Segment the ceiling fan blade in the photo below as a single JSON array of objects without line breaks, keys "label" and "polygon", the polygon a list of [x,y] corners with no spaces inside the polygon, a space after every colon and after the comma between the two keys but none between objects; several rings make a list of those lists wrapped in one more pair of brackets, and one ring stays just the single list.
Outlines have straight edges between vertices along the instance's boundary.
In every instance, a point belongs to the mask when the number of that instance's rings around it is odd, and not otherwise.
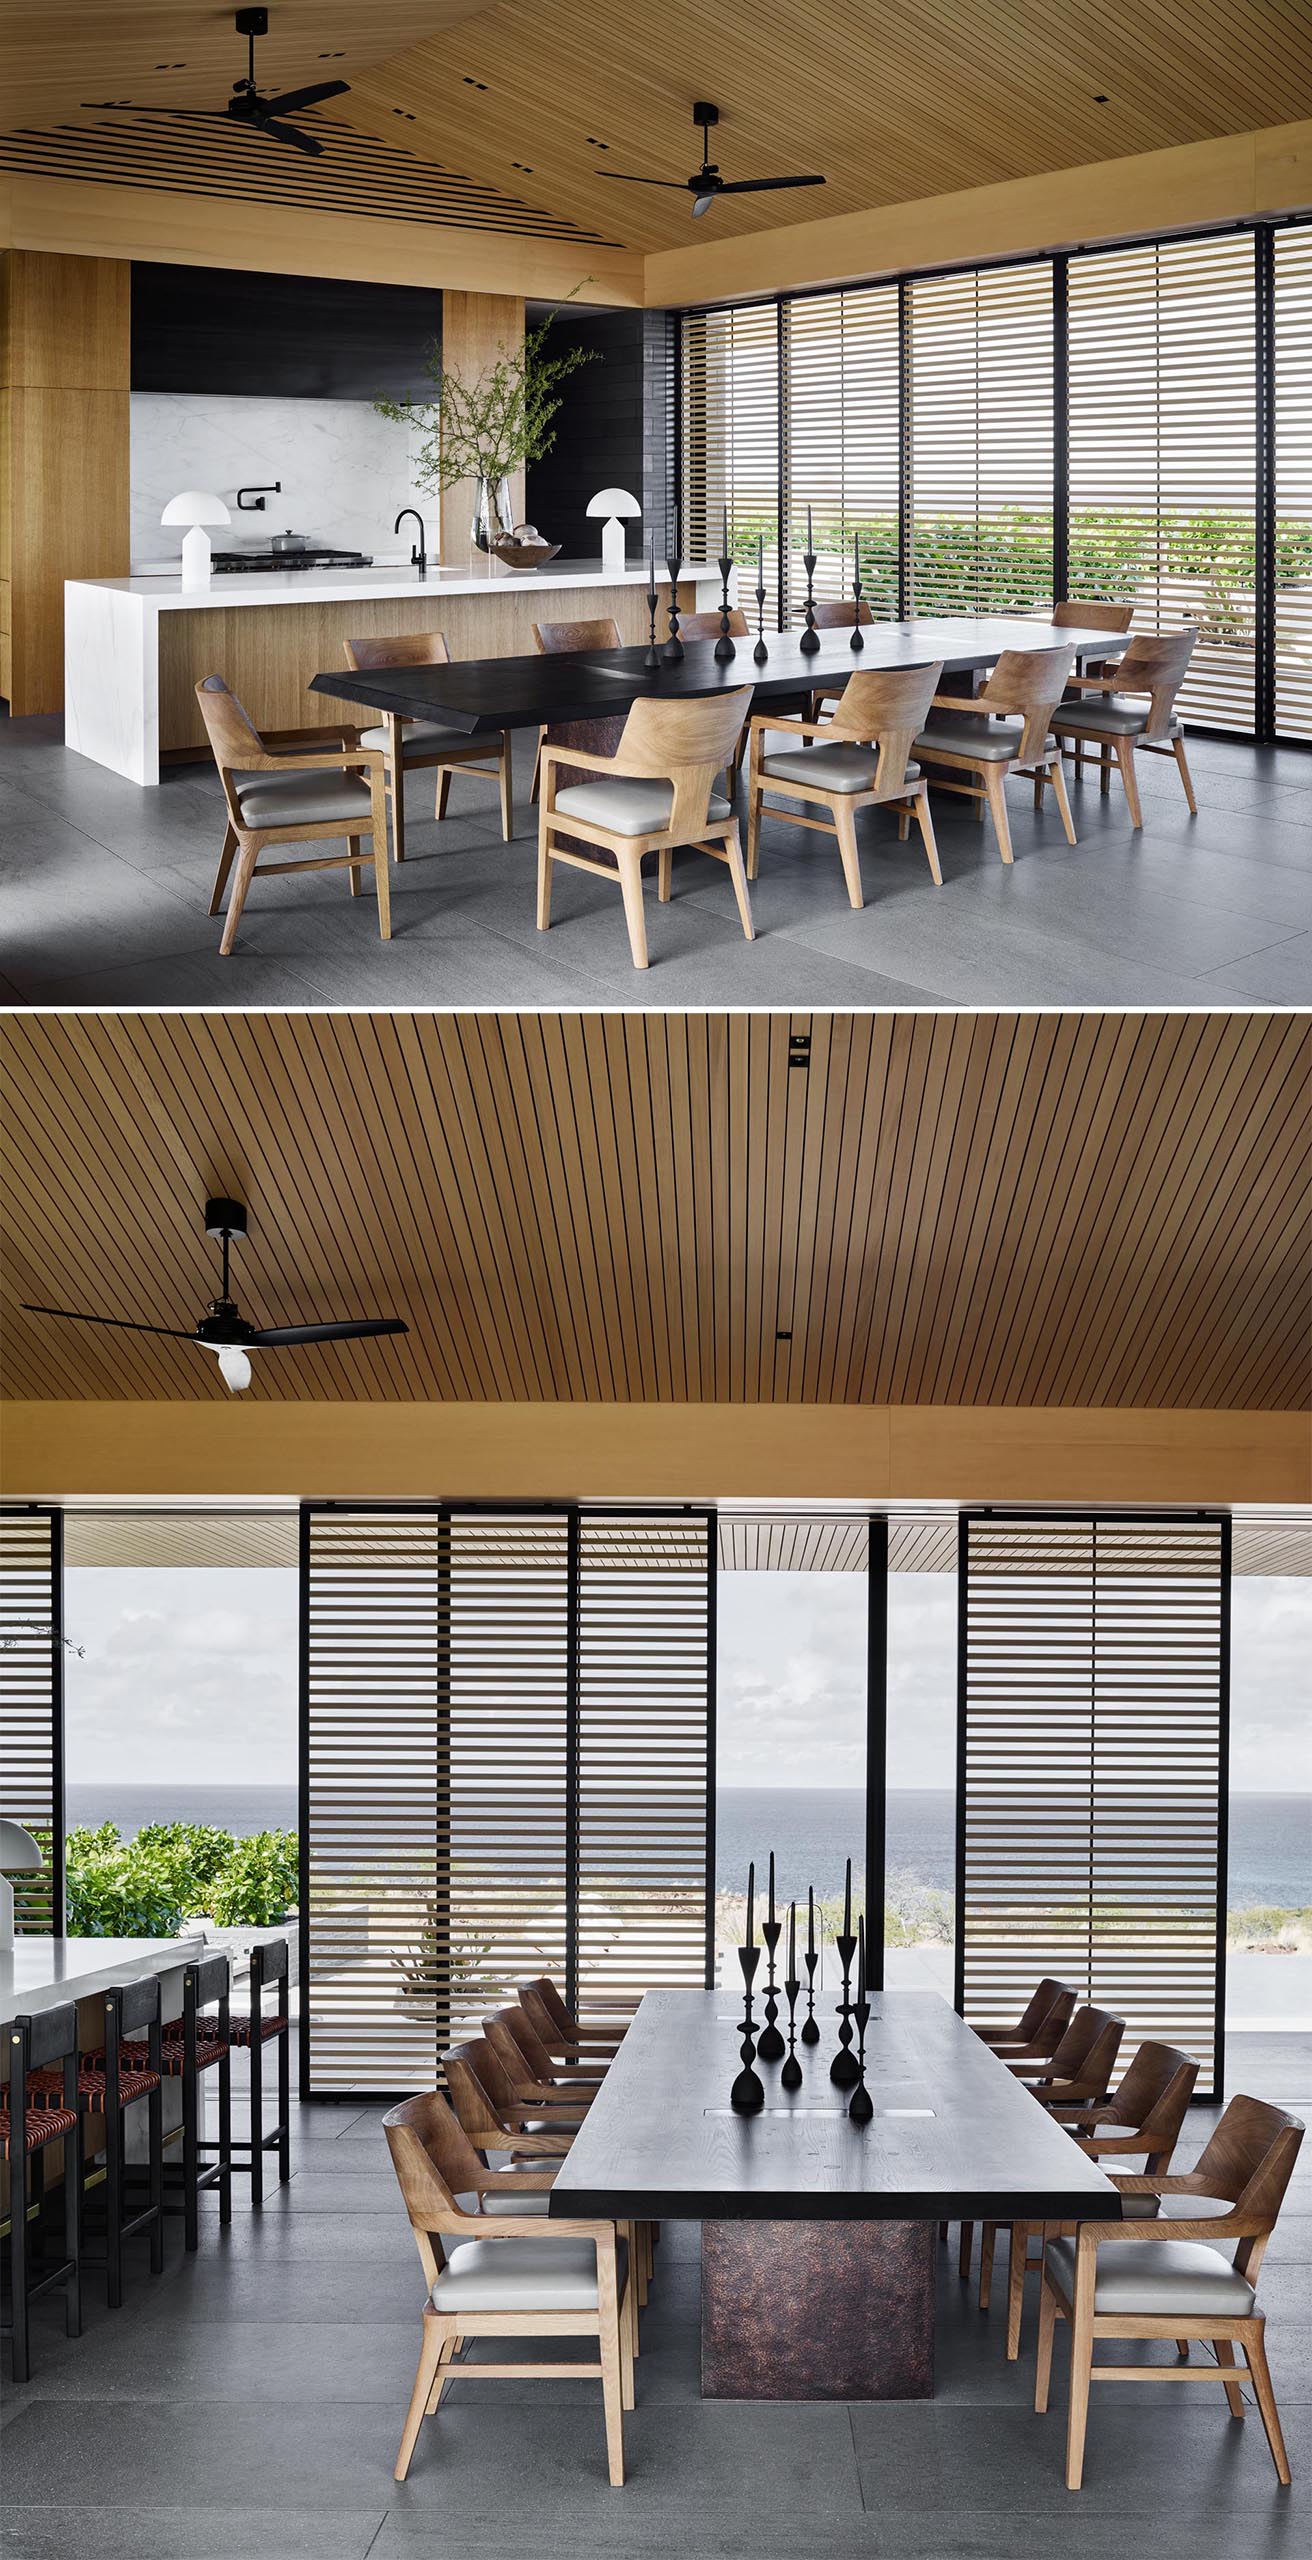
[{"label": "ceiling fan blade", "polygon": [[340,79],[312,85],[277,96],[264,102],[266,115],[280,116],[293,113],[336,96],[349,93],[349,84]]},{"label": "ceiling fan blade", "polygon": [[256,1348],[286,1346],[340,1340],[407,1334],[408,1327],[404,1320],[389,1318],[373,1320],[351,1320],[260,1329],[253,1333],[243,1347]]},{"label": "ceiling fan blade", "polygon": [[182,1330],[129,1320],[117,1319],[75,1311],[24,1305],[22,1311],[50,1317],[151,1334],[184,1341],[198,1340],[194,1330]]},{"label": "ceiling fan blade", "polygon": [[756,181],[723,182],[718,192],[725,194],[772,191],[822,185],[826,183],[824,176],[808,175],[799,175]]},{"label": "ceiling fan blade", "polygon": [[595,172],[600,177],[617,182],[641,184],[673,189],[682,193],[689,192],[687,182],[664,181],[612,171],[602,171]]},{"label": "ceiling fan blade", "polygon": [[302,132],[294,126],[276,121],[262,116],[256,121],[254,129],[293,147],[310,156],[321,156],[324,146],[318,139]]}]

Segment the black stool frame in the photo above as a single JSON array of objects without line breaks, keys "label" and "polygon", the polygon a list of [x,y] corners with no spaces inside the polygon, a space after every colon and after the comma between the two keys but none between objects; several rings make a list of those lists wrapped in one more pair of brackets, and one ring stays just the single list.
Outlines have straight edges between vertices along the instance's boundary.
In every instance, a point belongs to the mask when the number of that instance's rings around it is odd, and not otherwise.
[{"label": "black stool frame", "polygon": [[[123,2241],[144,2231],[149,2231],[151,2272],[160,2273],[163,2267],[163,2069],[161,2043],[161,1980],[157,1974],[111,1988],[103,1997],[104,2035],[104,2110],[107,2219],[106,2242],[107,2292],[109,2308],[121,2308],[123,2296]],[[123,2209],[126,2177],[126,2109],[121,2097],[122,2077],[134,2067],[123,2059],[124,2042],[146,2030],[147,2069],[156,2075],[157,2085],[145,2096],[148,2113],[148,2202],[141,2212],[126,2218]],[[80,2102],[83,2115],[97,2111],[100,2102],[83,2091]]]},{"label": "black stool frame", "polygon": [[[0,2337],[9,2336],[14,2383],[29,2379],[29,2312],[31,2301],[58,2283],[65,2285],[66,2327],[69,2336],[82,2334],[80,2228],[82,2177],[81,2113],[78,2098],[78,2046],[76,2006],[70,2002],[36,2014],[16,2016],[7,2029],[10,2193],[9,2203],[12,2318],[0,2327]],[[28,2280],[28,2124],[48,2109],[28,2104],[28,2072],[63,2061],[63,2106],[76,2118],[73,2128],[63,2134],[64,2258],[33,2281]],[[44,2152],[39,2145],[30,2155],[38,2178],[37,2199],[44,2198]]]},{"label": "black stool frame", "polygon": [[[230,1966],[226,1954],[214,1954],[187,1965],[183,1975],[183,2004],[180,2061],[175,2069],[172,2053],[166,2054],[166,2069],[181,2081],[183,2148],[182,2170],[184,2241],[187,2251],[195,2252],[199,2245],[198,2197],[202,2189],[218,2188],[220,2224],[231,2222],[232,2138],[230,2018]],[[202,2072],[211,2066],[218,2068],[218,2141],[212,2144],[202,2136]],[[216,2049],[206,2053],[201,2012],[217,2004],[218,2040]],[[209,2166],[202,2166],[202,2155],[213,2150],[218,2156]]]},{"label": "black stool frame", "polygon": [[[230,2030],[234,2044],[250,2041],[250,2137],[231,2140],[231,2153],[248,2155],[233,2158],[232,2168],[250,2177],[252,2206],[262,2205],[264,2189],[264,2153],[278,2151],[280,2184],[290,2181],[290,2018],[288,2002],[289,1946],[284,1936],[257,1943],[250,1953],[250,2019],[234,2021]],[[266,2133],[263,2121],[263,1996],[266,1989],[279,1985],[283,1987],[283,2024],[275,2031],[278,2048],[277,2095],[278,2122]]]}]

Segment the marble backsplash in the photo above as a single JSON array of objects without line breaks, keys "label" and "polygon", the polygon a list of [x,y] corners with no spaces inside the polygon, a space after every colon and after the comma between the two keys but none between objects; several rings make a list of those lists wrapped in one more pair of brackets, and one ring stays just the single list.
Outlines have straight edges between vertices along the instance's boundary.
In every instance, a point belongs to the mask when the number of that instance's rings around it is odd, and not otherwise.
[{"label": "marble backsplash", "polygon": [[[379,561],[409,557],[413,525],[394,536],[392,526],[400,508],[417,504],[427,523],[430,553],[438,550],[437,496],[417,494],[412,478],[412,437],[406,429],[377,415],[368,402],[136,392],[131,395],[131,556],[134,570],[180,557],[184,529],[160,526],[160,515],[170,498],[187,487],[216,492],[230,506],[233,523],[210,533],[215,549],[263,549],[288,526],[315,542],[364,552]],[[236,512],[237,487],[282,481],[281,495],[268,495],[265,511]]]}]

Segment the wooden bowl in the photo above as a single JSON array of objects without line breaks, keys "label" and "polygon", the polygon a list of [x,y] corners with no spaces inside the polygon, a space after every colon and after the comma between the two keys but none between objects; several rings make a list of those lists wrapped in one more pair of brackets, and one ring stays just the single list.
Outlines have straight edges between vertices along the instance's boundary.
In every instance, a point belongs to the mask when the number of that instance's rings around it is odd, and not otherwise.
[{"label": "wooden bowl", "polygon": [[531,570],[539,568],[559,553],[561,545],[543,542],[529,544],[519,543],[510,538],[502,537],[491,545],[495,555],[511,568],[518,570]]}]

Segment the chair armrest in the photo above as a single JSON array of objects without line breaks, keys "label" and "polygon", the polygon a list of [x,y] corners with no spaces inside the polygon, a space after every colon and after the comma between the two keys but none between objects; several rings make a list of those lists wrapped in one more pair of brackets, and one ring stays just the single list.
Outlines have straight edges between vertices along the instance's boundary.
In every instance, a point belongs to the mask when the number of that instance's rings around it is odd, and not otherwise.
[{"label": "chair armrest", "polygon": [[492,2171],[478,2181],[476,2191],[480,2197],[490,2194],[534,2193],[549,2192],[554,2184],[557,2173],[555,2169],[548,2171]]},{"label": "chair armrest", "polygon": [[1093,2157],[1115,2153],[1147,2153],[1152,2144],[1139,2132],[1117,2135],[1077,2134],[1073,2137],[1084,2152]]},{"label": "chair armrest", "polygon": [[930,709],[938,708],[954,712],[959,715],[964,713],[986,719],[1001,709],[1000,705],[983,703],[978,697],[963,695],[935,695],[931,698]]},{"label": "chair armrest", "polygon": [[833,724],[829,721],[807,720],[798,715],[784,714],[752,714],[748,723],[749,730],[756,730],[815,736],[827,733]]},{"label": "chair armrest", "polygon": [[[529,2159],[543,2154],[563,2158],[569,2153],[574,2136],[561,2132],[530,2134],[510,2146],[512,2160]],[[493,2148],[501,2147],[494,2143]]]},{"label": "chair armrest", "polygon": [[1151,693],[1152,687],[1123,682],[1115,673],[1108,675],[1093,676],[1073,674],[1067,679],[1067,687],[1081,690],[1138,695]]},{"label": "chair armrest", "polygon": [[1115,2120],[1110,2102],[1091,2101],[1084,2103],[1064,2101],[1053,2105],[1052,2112],[1062,2121],[1069,2117],[1081,2125],[1092,2125],[1100,2121]]},{"label": "chair armrest", "polygon": [[603,757],[591,751],[560,746],[544,745],[541,751],[541,762],[544,767],[551,763],[562,763],[610,774],[625,771],[631,772],[633,768],[620,766],[614,757]]}]

